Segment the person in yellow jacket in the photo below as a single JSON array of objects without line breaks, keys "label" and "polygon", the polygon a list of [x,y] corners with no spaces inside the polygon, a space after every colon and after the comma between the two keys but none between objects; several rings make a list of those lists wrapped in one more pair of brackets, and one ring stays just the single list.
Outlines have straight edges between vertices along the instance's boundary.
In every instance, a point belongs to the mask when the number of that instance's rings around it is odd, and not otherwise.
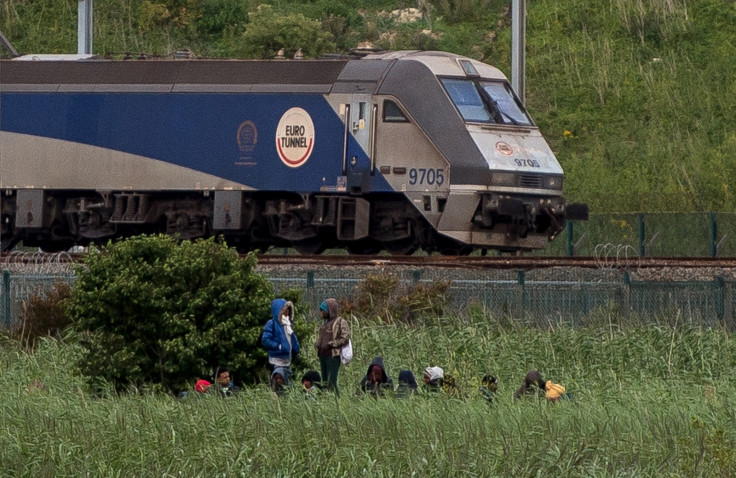
[{"label": "person in yellow jacket", "polygon": [[540,372],[536,370],[531,370],[526,375],[522,385],[514,394],[514,398],[518,399],[525,395],[534,394],[540,394],[544,393],[546,399],[553,402],[566,397],[565,392],[565,387],[549,380],[545,381],[542,377]]}]

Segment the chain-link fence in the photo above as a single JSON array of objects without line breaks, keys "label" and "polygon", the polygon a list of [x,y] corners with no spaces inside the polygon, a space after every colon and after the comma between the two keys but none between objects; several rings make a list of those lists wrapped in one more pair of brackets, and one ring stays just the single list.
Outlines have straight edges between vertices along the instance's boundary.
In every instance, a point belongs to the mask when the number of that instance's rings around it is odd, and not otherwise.
[{"label": "chain-link fence", "polygon": [[552,268],[529,271],[504,270],[408,269],[397,272],[366,270],[361,273],[352,269],[310,270],[300,273],[269,271],[269,277],[278,292],[293,288],[305,291],[305,299],[313,311],[325,297],[355,297],[357,286],[370,274],[392,273],[398,275],[400,284],[407,288],[414,284],[441,281],[450,281],[448,314],[464,316],[475,311],[525,323],[545,324],[562,321],[575,324],[584,324],[588,319],[631,320],[639,322],[682,320],[707,326],[736,325],[734,314],[736,281],[720,276],[707,277],[694,280],[633,280],[631,272],[614,269],[587,270],[583,269]]},{"label": "chain-link fence", "polygon": [[[504,317],[526,323],[544,324],[562,321],[575,324],[582,324],[592,317],[606,316],[615,320],[634,317],[641,321],[649,321],[664,317],[675,318],[708,326],[725,324],[730,327],[735,324],[734,318],[736,281],[717,276],[708,280],[674,281],[633,281],[628,273],[615,270],[578,270],[556,269],[533,271],[491,271],[418,269],[398,272],[400,286],[410,288],[413,284],[446,281],[450,283],[447,314],[464,316],[475,310],[497,317]],[[343,298],[354,297],[358,286],[371,271],[362,273],[348,269],[293,272],[272,271],[267,275],[278,293],[293,288],[302,290],[310,313],[315,312],[320,302],[327,297]],[[5,270],[0,291],[0,322],[7,327],[20,319],[23,305],[33,294],[42,295],[58,281],[72,282],[75,276],[67,274],[17,274]]]},{"label": "chain-link fence", "polygon": [[569,221],[564,231],[543,250],[534,252],[533,255],[550,256],[593,256],[601,245],[610,244],[618,246],[628,246],[633,253],[642,257],[673,257],[677,256],[706,257],[731,257],[736,255],[736,213],[699,212],[701,213],[651,213],[591,214],[588,221]]}]

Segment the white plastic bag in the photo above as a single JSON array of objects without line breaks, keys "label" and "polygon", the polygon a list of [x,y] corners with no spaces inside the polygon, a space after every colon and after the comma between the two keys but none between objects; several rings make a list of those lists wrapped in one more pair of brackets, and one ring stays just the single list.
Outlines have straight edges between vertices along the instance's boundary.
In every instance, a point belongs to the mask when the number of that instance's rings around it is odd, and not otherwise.
[{"label": "white plastic bag", "polygon": [[342,364],[346,365],[352,360],[353,356],[353,350],[351,340],[349,339],[348,343],[343,347],[342,347],[340,355]]}]

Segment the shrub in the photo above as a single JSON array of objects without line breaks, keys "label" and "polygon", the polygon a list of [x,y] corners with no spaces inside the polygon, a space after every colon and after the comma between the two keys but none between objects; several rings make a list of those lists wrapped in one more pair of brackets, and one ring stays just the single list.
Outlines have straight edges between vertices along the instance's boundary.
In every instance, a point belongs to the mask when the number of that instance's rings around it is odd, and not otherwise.
[{"label": "shrub", "polygon": [[234,250],[212,239],[180,242],[167,235],[136,237],[106,246],[98,253],[90,253],[77,272],[78,276],[68,310],[80,333],[80,342],[86,348],[79,366],[88,378],[99,377],[114,384],[118,390],[143,384],[160,384],[164,389],[175,390],[183,388],[195,377],[209,377],[216,365],[227,365],[239,382],[256,380],[259,368],[266,364],[266,354],[257,342],[262,328],[270,314],[273,289],[265,277],[255,272],[256,258],[252,253],[241,259]]},{"label": "shrub", "polygon": [[341,307],[346,315],[350,314],[363,318],[372,319],[384,322],[392,322],[397,321],[409,324],[415,323],[419,319],[430,317],[440,317],[444,314],[444,310],[450,299],[448,292],[451,281],[435,281],[428,283],[405,284],[400,282],[399,277],[394,274],[368,274],[356,287],[353,295],[347,299],[341,300]]}]

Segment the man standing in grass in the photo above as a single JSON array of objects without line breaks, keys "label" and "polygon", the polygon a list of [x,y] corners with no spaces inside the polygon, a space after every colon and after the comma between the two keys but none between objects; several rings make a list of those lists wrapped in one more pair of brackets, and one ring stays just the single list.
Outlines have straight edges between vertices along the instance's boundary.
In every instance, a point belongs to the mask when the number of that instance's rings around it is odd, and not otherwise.
[{"label": "man standing in grass", "polygon": [[337,382],[339,369],[341,364],[340,354],[343,347],[348,344],[350,337],[349,327],[346,321],[338,315],[338,302],[333,298],[327,298],[320,306],[320,311],[323,321],[320,327],[317,342],[315,344],[320,362],[322,379],[328,389],[334,391],[339,397],[339,391]]}]

